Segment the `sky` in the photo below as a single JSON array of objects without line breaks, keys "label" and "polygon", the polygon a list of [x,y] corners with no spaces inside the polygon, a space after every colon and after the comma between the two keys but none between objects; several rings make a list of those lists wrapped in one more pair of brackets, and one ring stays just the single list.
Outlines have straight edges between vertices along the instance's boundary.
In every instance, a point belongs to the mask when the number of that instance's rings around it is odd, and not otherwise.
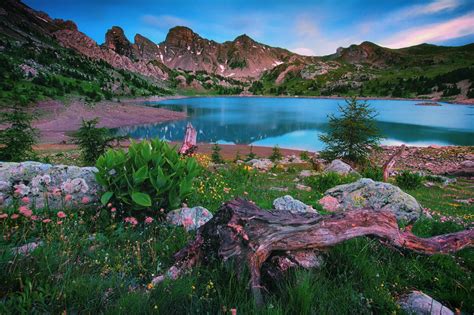
[{"label": "sky", "polygon": [[71,19],[78,25],[79,29],[100,44],[104,42],[106,30],[115,25],[122,27],[130,41],[138,33],[158,43],[164,40],[169,29],[177,25],[188,26],[201,36],[219,42],[231,40],[242,34],[246,34],[259,42],[278,47],[282,47],[303,55],[325,55],[334,53],[337,48],[368,41],[390,48],[398,48],[425,43],[456,46],[474,42],[474,0],[296,0],[132,0],[24,0],[32,8],[46,12],[53,18]]}]

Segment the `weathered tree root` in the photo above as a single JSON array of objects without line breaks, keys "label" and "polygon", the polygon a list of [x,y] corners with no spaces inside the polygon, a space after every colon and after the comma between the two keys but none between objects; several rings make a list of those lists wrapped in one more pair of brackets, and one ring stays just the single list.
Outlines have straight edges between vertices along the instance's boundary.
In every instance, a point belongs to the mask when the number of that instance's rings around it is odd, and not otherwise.
[{"label": "weathered tree root", "polygon": [[247,200],[235,199],[222,205],[214,218],[200,228],[194,240],[185,247],[175,254],[175,263],[166,274],[152,279],[155,284],[167,278],[175,279],[194,266],[199,263],[207,264],[217,260],[227,261],[232,258],[237,262],[237,266],[247,265],[251,273],[251,287],[257,305],[263,303],[261,291],[261,266],[274,252],[304,252],[311,249],[318,250],[324,250],[347,240],[361,236],[372,236],[383,240],[387,245],[429,255],[437,253],[448,253],[457,251],[467,247],[472,247],[474,243],[474,229],[427,238],[420,238],[412,234],[410,230],[400,230],[395,215],[387,211],[376,211],[367,209],[353,210],[328,216],[311,213],[292,214],[286,211],[270,211],[262,210]]},{"label": "weathered tree root", "polygon": [[399,159],[405,150],[406,148],[405,144],[401,145],[399,150],[384,164],[383,169],[383,181],[386,182],[387,182],[391,171],[395,164],[397,160],[398,159]]}]

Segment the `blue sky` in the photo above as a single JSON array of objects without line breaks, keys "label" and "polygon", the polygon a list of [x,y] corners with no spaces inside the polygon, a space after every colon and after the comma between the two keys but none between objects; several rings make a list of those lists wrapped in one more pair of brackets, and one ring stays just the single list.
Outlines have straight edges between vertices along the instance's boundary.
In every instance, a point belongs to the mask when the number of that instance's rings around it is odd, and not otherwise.
[{"label": "blue sky", "polygon": [[35,9],[44,11],[54,18],[70,19],[76,22],[80,30],[91,37],[99,43],[103,43],[106,30],[115,25],[121,26],[131,41],[137,32],[158,43],[164,40],[169,28],[178,25],[188,26],[203,37],[220,42],[233,39],[239,35],[245,33],[260,42],[274,46],[282,47],[299,53],[311,55],[322,55],[334,53],[337,48],[368,40],[387,47],[396,48],[419,44],[423,42],[448,45],[461,45],[474,42],[474,0],[393,0],[389,1],[377,0],[323,0],[319,1],[287,0],[246,1],[240,0],[195,0],[189,1],[175,0],[24,0],[25,3]]}]

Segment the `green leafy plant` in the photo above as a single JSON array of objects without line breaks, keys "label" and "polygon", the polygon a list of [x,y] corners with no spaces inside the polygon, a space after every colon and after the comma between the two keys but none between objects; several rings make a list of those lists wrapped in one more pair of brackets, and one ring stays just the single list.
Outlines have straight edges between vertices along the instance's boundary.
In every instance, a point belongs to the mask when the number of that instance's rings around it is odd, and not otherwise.
[{"label": "green leafy plant", "polygon": [[243,160],[242,159],[242,158],[240,154],[240,151],[237,150],[236,154],[233,161],[235,162]]},{"label": "green leafy plant", "polygon": [[403,171],[395,177],[396,182],[399,187],[403,189],[416,189],[420,187],[421,187],[423,179],[423,178],[424,177],[417,173],[413,173],[409,171]]},{"label": "green leafy plant", "polygon": [[367,102],[359,102],[356,98],[346,99],[346,106],[339,106],[340,116],[329,115],[329,133],[320,136],[320,139],[326,144],[326,148],[321,152],[321,157],[328,160],[340,158],[359,163],[365,162],[370,154],[371,149],[378,146],[381,138],[380,132],[375,123],[376,112],[371,108]]},{"label": "green leafy plant", "polygon": [[5,161],[21,161],[33,158],[34,156],[32,146],[36,143],[38,134],[37,129],[33,128],[31,124],[34,118],[32,114],[28,112],[27,101],[19,98],[15,100],[13,105],[3,107],[0,113],[0,124],[8,126],[6,129],[0,130],[0,160]]},{"label": "green leafy plant", "polygon": [[82,120],[82,124],[80,128],[73,134],[74,143],[78,144],[78,145],[81,150],[81,155],[84,162],[90,164],[94,164],[97,160],[107,149],[111,147],[111,143],[120,140],[124,137],[113,137],[109,129],[105,128],[98,128],[97,125],[99,121],[98,118],[90,120]]},{"label": "green leafy plant", "polygon": [[300,159],[304,161],[309,161],[310,159],[310,157],[308,151],[304,151],[300,153]]},{"label": "green leafy plant", "polygon": [[200,167],[194,158],[181,156],[165,142],[158,139],[136,143],[132,142],[127,152],[121,149],[116,150],[110,149],[97,160],[98,173],[96,175],[97,180],[107,191],[101,196],[101,201],[104,205],[110,202],[115,206],[129,212],[133,210],[141,210],[145,212],[156,211],[161,208],[168,209],[178,207],[193,191],[193,180],[200,172]]},{"label": "green leafy plant", "polygon": [[224,162],[222,157],[220,153],[221,149],[222,150],[220,146],[216,143],[212,146],[212,151],[211,158],[212,162],[216,164],[220,164]]},{"label": "green leafy plant", "polygon": [[272,154],[270,155],[269,159],[274,162],[281,160],[283,156],[282,155],[280,148],[278,146],[274,146],[272,150]]},{"label": "green leafy plant", "polygon": [[306,179],[306,183],[316,191],[321,192],[325,192],[325,191],[338,185],[350,183],[355,181],[360,177],[351,174],[343,176],[338,174],[334,172],[330,172],[326,173],[323,173],[315,176],[311,176]]}]

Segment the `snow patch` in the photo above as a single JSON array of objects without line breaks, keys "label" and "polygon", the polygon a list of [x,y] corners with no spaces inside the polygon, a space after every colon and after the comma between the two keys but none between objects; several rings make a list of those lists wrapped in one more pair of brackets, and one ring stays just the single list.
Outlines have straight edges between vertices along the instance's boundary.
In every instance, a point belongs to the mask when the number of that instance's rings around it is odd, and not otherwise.
[{"label": "snow patch", "polygon": [[225,68],[223,65],[219,64],[220,71],[223,72],[224,72]]},{"label": "snow patch", "polygon": [[283,64],[283,62],[281,61],[276,61],[272,63],[272,66],[277,66],[281,64]]}]

